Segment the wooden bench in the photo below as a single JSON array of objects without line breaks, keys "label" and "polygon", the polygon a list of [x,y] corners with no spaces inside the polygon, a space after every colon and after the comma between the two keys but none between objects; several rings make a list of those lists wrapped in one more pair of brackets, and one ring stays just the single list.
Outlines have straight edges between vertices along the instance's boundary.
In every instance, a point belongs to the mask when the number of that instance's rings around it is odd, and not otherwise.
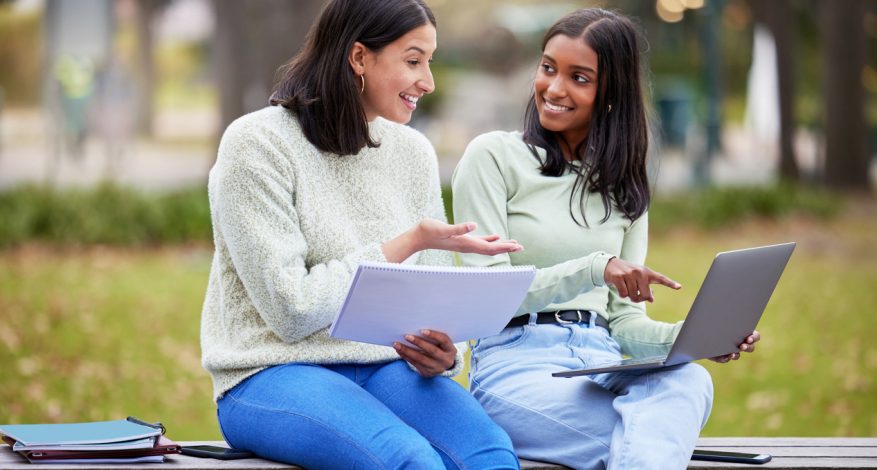
[{"label": "wooden bench", "polygon": [[[877,438],[700,438],[698,447],[720,450],[754,453],[770,453],[773,457],[772,461],[764,465],[752,465],[694,461],[690,462],[689,469],[738,469],[742,468],[759,469],[857,469],[868,468],[877,469]],[[118,465],[87,465],[81,464],[59,465],[32,465],[3,445],[0,449],[0,469],[19,470],[25,469],[68,470],[151,468],[158,469],[205,469],[209,468],[244,470],[277,469],[294,469],[301,468],[262,459],[247,459],[228,461],[195,458],[181,455],[169,456],[165,464]],[[527,470],[558,470],[565,467],[545,463],[521,460],[521,468]],[[226,446],[222,441],[200,441],[196,442],[180,442],[181,445],[207,444]]]}]

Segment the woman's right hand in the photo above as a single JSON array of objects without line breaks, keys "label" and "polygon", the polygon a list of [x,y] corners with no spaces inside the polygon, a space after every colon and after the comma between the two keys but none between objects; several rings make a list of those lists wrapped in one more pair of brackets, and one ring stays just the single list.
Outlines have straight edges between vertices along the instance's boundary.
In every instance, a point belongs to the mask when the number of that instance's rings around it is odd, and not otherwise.
[{"label": "woman's right hand", "polygon": [[662,274],[652,270],[650,268],[625,261],[616,257],[610,260],[604,271],[604,278],[607,284],[615,287],[620,297],[628,297],[632,302],[654,301],[653,294],[650,287],[651,284],[660,284],[677,290],[683,287],[679,283],[670,279]]},{"label": "woman's right hand", "polygon": [[499,235],[477,236],[469,235],[476,227],[475,223],[469,222],[452,225],[433,219],[424,219],[403,234],[383,244],[382,248],[388,261],[393,262],[399,262],[403,261],[416,252],[428,249],[436,249],[466,253],[474,253],[493,256],[497,254],[522,251],[524,247],[514,240],[500,240]]}]

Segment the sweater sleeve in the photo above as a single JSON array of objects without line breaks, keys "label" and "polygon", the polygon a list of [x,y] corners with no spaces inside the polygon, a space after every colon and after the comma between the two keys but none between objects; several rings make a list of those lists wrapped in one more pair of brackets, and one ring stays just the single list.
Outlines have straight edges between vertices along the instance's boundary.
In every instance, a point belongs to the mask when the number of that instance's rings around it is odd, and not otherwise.
[{"label": "sweater sleeve", "polygon": [[288,161],[264,130],[236,123],[228,128],[221,141],[216,165],[210,173],[209,196],[215,237],[222,240],[231,260],[234,273],[240,280],[248,298],[263,320],[276,335],[286,342],[296,342],[329,325],[342,302],[353,272],[360,261],[385,261],[381,246],[375,243],[359,247],[341,258],[310,266],[305,263],[308,245],[300,229],[295,204],[294,178]]},{"label": "sweater sleeve", "polygon": [[[510,238],[507,216],[507,199],[509,193],[504,175],[501,155],[502,145],[496,134],[485,134],[471,141],[454,173],[452,184],[454,198],[453,202],[455,218],[458,222],[477,222],[480,235],[497,234],[504,238]],[[573,299],[583,292],[605,285],[604,274],[606,265],[612,256],[603,252],[594,252],[582,257],[537,270],[535,278],[522,304],[515,315],[539,311],[553,303],[560,303]],[[508,254],[489,256],[473,254],[460,254],[463,265],[488,267],[512,265]]]},{"label": "sweater sleeve", "polygon": [[[647,316],[643,302],[635,303],[626,298],[621,298],[613,286],[609,291],[608,317],[611,334],[623,349],[624,353],[636,357],[644,357],[667,354],[682,325],[681,321],[675,324],[656,321]],[[641,265],[645,264],[648,240],[648,214],[646,213],[634,222],[625,233],[620,258]]]}]

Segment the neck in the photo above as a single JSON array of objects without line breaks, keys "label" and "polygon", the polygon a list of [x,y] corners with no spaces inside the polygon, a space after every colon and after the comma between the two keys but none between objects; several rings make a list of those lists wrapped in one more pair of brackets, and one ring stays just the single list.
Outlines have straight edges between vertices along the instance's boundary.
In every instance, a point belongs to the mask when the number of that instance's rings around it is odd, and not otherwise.
[{"label": "neck", "polygon": [[567,133],[557,133],[557,139],[564,158],[568,162],[579,159],[578,155],[574,155],[575,149],[584,141],[587,134],[574,136],[570,135]]}]

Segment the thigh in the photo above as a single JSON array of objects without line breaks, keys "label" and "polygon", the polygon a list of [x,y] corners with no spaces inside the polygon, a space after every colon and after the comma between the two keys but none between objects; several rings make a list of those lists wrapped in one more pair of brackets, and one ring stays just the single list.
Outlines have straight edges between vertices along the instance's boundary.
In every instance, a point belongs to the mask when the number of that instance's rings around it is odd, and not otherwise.
[{"label": "thigh", "polygon": [[508,436],[497,424],[492,421],[474,398],[461,385],[446,377],[422,378],[403,361],[395,361],[375,372],[364,386],[372,395],[383,403],[406,423],[424,436],[439,453],[448,468],[508,469],[518,467],[518,460]]},{"label": "thigh", "polygon": [[613,404],[621,419],[613,435],[611,464],[617,468],[683,468],[688,462],[701,428],[706,422],[712,404],[712,387],[708,372],[698,364],[689,363],[671,367],[635,372],[620,372],[600,375],[599,379],[606,387],[616,391],[619,395]]},{"label": "thigh", "polygon": [[613,407],[613,400],[618,396],[587,377],[565,378],[553,378],[550,373],[583,367],[590,359],[581,355],[598,354],[604,342],[599,332],[579,328],[574,330],[558,327],[543,328],[542,325],[528,328],[523,340],[515,342],[513,347],[487,353],[476,358],[470,380],[472,392],[491,417],[508,432],[519,455],[526,458],[559,463],[575,468],[604,468],[608,461],[612,433],[619,416]]},{"label": "thigh", "polygon": [[263,457],[303,466],[310,469],[331,468],[444,468],[440,458],[427,441],[380,402],[361,387],[342,375],[322,367],[313,365],[289,364],[267,369],[251,377],[228,392],[219,402],[218,414],[223,435],[231,446],[250,450]]}]

